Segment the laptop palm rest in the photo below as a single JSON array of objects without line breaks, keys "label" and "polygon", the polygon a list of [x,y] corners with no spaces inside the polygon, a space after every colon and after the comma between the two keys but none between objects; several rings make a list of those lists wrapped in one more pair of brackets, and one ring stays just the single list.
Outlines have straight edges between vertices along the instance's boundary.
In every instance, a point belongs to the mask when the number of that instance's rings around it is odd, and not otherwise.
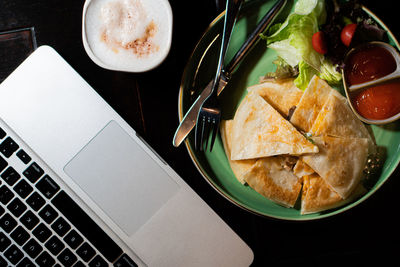
[{"label": "laptop palm rest", "polygon": [[171,198],[178,192],[179,186],[140,146],[136,141],[131,138],[115,121],[110,121],[63,169],[115,223],[129,236],[133,234],[145,223]]}]

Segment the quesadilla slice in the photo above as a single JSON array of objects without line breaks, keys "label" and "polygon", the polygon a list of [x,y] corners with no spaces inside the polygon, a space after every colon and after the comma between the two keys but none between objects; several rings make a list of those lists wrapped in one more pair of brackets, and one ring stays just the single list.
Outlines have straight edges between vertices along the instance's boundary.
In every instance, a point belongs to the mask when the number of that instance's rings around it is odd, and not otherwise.
[{"label": "quesadilla slice", "polygon": [[347,101],[345,101],[334,94],[330,94],[326,102],[322,108],[312,126],[310,132],[314,135],[321,135],[321,134],[339,137],[344,137],[365,138],[369,139],[371,152],[372,151],[375,143],[370,134],[368,130],[362,122],[356,117],[347,103]]},{"label": "quesadilla slice", "polygon": [[283,116],[287,118],[291,109],[295,107],[299,102],[304,92],[297,88],[293,81],[295,79],[284,79],[286,80],[272,82],[272,81],[263,82],[263,83],[252,86],[248,88],[248,92],[254,92],[261,96],[265,100]]},{"label": "quesadilla slice", "polygon": [[305,91],[292,116],[290,120],[293,125],[302,130],[306,132],[309,132],[317,117],[328,98],[329,94],[334,94],[343,99],[343,97],[335,90],[330,87],[325,81],[318,77],[319,76],[314,75]]},{"label": "quesadilla slice", "polygon": [[313,137],[313,141],[319,146],[319,153],[315,154],[305,155],[301,159],[321,176],[328,185],[343,198],[347,198],[359,183],[362,177],[364,167],[365,167],[368,155],[368,148],[369,144],[367,138],[343,138],[327,136],[322,136],[318,137]]},{"label": "quesadilla slice", "polygon": [[301,184],[297,176],[294,175],[290,168],[286,167],[287,160],[285,156],[276,156],[267,158],[259,159],[243,176],[248,185],[265,197],[277,203],[286,207],[293,207],[301,191]]},{"label": "quesadilla slice", "polygon": [[303,177],[303,186],[301,200],[301,214],[307,214],[319,212],[338,207],[343,205],[351,201],[365,193],[367,191],[360,183],[356,188],[352,194],[346,199],[341,198],[341,196],[332,190],[325,181],[325,180],[315,173],[311,175],[307,175]]},{"label": "quesadilla slice", "polygon": [[249,93],[244,99],[237,110],[233,121],[231,147],[231,160],[238,160],[259,158],[285,154],[294,155],[300,155],[306,153],[317,153],[319,148],[311,143],[286,120],[269,104],[261,97],[254,93]]},{"label": "quesadilla slice", "polygon": [[255,159],[243,160],[231,160],[231,137],[233,121],[231,120],[223,120],[220,127],[221,135],[222,140],[225,151],[227,157],[232,170],[236,178],[240,183],[244,184],[246,183],[243,177],[243,174],[249,170],[255,163],[256,161]]}]

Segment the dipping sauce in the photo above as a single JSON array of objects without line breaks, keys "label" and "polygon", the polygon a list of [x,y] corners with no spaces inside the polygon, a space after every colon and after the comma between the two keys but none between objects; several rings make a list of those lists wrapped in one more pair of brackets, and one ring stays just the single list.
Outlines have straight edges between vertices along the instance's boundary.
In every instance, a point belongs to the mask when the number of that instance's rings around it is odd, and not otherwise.
[{"label": "dipping sauce", "polygon": [[[384,48],[377,45],[368,45],[350,55],[346,62],[345,73],[346,82],[350,85],[358,84],[377,79],[387,75],[395,71],[397,67],[396,62],[391,53]],[[360,90],[350,94],[350,99],[354,108],[355,108],[360,115],[368,119],[379,120],[389,118],[400,112],[400,82],[391,82],[391,83]]]},{"label": "dipping sauce", "polygon": [[351,100],[353,105],[356,109],[360,115],[368,119],[372,119],[377,120],[389,118],[395,115],[400,112],[400,83],[398,82],[383,85],[369,88],[356,92],[351,96]]}]

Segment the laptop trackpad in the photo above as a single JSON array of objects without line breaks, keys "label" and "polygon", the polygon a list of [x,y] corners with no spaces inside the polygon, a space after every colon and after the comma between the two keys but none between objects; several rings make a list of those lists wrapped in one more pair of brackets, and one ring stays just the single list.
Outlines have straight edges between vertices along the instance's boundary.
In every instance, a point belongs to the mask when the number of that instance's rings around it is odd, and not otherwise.
[{"label": "laptop trackpad", "polygon": [[132,235],[157,211],[173,196],[178,192],[179,186],[139,145],[136,141],[131,138],[115,121],[111,121],[65,166],[64,170],[119,227],[128,235]]}]

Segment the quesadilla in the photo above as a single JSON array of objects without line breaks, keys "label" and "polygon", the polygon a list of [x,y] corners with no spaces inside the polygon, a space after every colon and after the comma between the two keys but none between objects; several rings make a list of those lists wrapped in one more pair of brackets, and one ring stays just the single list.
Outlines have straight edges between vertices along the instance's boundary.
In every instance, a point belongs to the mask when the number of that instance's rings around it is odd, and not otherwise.
[{"label": "quesadilla", "polygon": [[328,184],[317,174],[315,173],[311,175],[307,175],[303,177],[303,186],[301,200],[301,214],[308,214],[322,211],[338,207],[343,205],[353,200],[361,195],[367,191],[360,183],[356,188],[349,198],[345,199],[342,198],[328,186]]},{"label": "quesadilla", "polygon": [[295,107],[299,102],[303,94],[301,90],[297,88],[293,81],[295,79],[287,79],[277,82],[269,81],[249,87],[247,92],[254,92],[261,96],[265,100],[283,116],[287,118],[291,109]]},{"label": "quesadilla", "polygon": [[319,148],[311,143],[286,120],[269,104],[261,97],[255,93],[250,92],[243,100],[236,112],[233,122],[232,131],[231,160],[236,160],[251,159],[285,154],[294,155],[300,155],[306,153],[317,153]]},{"label": "quesadilla", "polygon": [[286,167],[287,159],[285,156],[278,156],[274,157],[271,157],[260,159],[243,175],[243,177],[249,186],[265,197],[277,203],[286,207],[293,207],[301,191],[301,184],[297,176],[296,177],[290,169]]},{"label": "quesadilla", "polygon": [[369,143],[367,138],[345,138],[326,136],[321,136],[319,137],[314,137],[313,140],[319,147],[319,153],[315,154],[306,155],[301,158],[304,162],[312,168],[315,172],[319,174],[330,187],[343,198],[347,198],[359,183],[362,177],[364,167],[365,167],[368,155],[368,147]]},{"label": "quesadilla", "polygon": [[339,137],[346,137],[365,138],[369,139],[371,152],[374,152],[375,143],[370,134],[368,130],[362,122],[356,117],[347,103],[347,101],[345,101],[334,94],[330,94],[327,100],[319,113],[310,130],[313,135],[321,135],[321,134]]},{"label": "quesadilla", "polygon": [[240,183],[245,184],[245,179],[244,181],[243,174],[246,172],[254,165],[256,161],[255,159],[243,160],[231,160],[231,137],[233,121],[231,120],[222,120],[221,123],[220,129],[221,133],[221,137],[225,151],[227,157],[232,170],[236,178]]},{"label": "quesadilla", "polygon": [[330,87],[325,81],[318,77],[319,76],[314,75],[299,102],[290,120],[293,125],[297,127],[297,128],[306,132],[309,132],[317,117],[328,98],[330,94],[334,94],[341,99],[346,100],[342,95],[335,90]]}]

